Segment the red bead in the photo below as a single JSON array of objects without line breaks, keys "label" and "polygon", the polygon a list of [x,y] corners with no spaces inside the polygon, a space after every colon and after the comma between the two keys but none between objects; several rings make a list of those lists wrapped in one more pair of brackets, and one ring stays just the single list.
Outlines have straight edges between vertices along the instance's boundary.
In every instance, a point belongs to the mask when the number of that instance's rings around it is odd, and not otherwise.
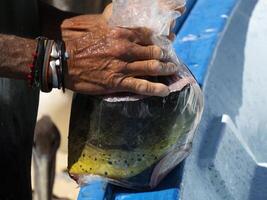
[{"label": "red bead", "polygon": [[28,74],[27,77],[30,81],[33,77],[31,74]]}]

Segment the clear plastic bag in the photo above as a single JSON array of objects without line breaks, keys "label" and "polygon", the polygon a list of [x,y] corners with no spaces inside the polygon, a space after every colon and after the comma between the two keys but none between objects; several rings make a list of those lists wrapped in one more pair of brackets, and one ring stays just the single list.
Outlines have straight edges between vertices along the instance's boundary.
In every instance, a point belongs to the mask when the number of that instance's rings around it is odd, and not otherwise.
[{"label": "clear plastic bag", "polygon": [[78,94],[74,99],[72,110],[69,140],[69,174],[80,184],[85,184],[98,178],[103,178],[112,183],[129,188],[140,189],[148,189],[153,188],[176,166],[190,153],[195,131],[200,121],[203,109],[203,96],[200,88],[196,81],[185,65],[178,59],[172,47],[171,42],[167,39],[172,21],[180,15],[169,7],[177,8],[184,5],[180,0],[113,0],[113,14],[110,25],[130,28],[141,27],[149,27],[153,32],[153,42],[163,48],[172,62],[176,63],[180,70],[174,77],[158,77],[156,81],[169,85],[171,93],[167,98],[132,95],[123,96],[117,95],[101,97],[96,97]]}]

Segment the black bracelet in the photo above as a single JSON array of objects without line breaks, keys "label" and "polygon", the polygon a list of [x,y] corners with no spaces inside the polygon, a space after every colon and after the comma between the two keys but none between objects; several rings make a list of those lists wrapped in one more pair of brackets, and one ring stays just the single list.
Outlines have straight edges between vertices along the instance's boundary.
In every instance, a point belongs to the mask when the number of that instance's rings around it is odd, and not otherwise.
[{"label": "black bracelet", "polygon": [[40,87],[40,71],[42,67],[43,60],[45,48],[44,40],[45,42],[46,38],[40,37],[38,38],[37,39],[37,45],[36,50],[33,54],[33,63],[29,65],[31,69],[31,73],[28,75],[29,81],[31,87]]},{"label": "black bracelet", "polygon": [[54,88],[63,89],[65,92],[64,76],[66,65],[67,55],[65,51],[65,45],[63,41],[54,41],[44,37],[37,37],[37,45],[36,52],[34,56],[33,64],[30,65],[32,70],[29,78],[31,85],[35,87],[39,87],[43,92],[50,92]]},{"label": "black bracelet", "polygon": [[40,82],[41,82],[41,91],[48,93],[53,89],[53,85],[48,81],[52,78],[49,76],[50,60],[50,56],[52,49],[52,48],[54,41],[52,40],[48,40],[46,41],[47,43],[45,48],[45,52],[44,56],[42,72],[41,71],[42,76],[41,76],[42,78]]},{"label": "black bracelet", "polygon": [[60,70],[61,74],[60,78],[61,82],[61,86],[64,93],[65,91],[65,82],[64,77],[66,69],[67,61],[66,63],[68,56],[66,52],[65,43],[62,41],[57,41],[58,48],[60,56]]}]

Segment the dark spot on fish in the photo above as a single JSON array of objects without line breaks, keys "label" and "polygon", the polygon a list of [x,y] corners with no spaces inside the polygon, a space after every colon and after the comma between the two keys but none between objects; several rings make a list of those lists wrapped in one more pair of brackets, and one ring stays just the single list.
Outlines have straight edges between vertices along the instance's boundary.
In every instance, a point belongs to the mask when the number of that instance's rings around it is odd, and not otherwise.
[{"label": "dark spot on fish", "polygon": [[82,165],[80,165],[80,168],[82,168]]},{"label": "dark spot on fish", "polygon": [[145,154],[141,155],[144,157],[145,157]]},{"label": "dark spot on fish", "polygon": [[106,177],[108,174],[106,171],[105,173]]},{"label": "dark spot on fish", "polygon": [[138,158],[139,163],[142,159],[140,158]]},{"label": "dark spot on fish", "polygon": [[112,161],[108,161],[108,164],[112,165],[113,164]]},{"label": "dark spot on fish", "polygon": [[154,160],[157,160],[159,158],[156,156],[155,155]]},{"label": "dark spot on fish", "polygon": [[97,161],[97,158],[93,159],[96,161]]},{"label": "dark spot on fish", "polygon": [[92,170],[92,168],[89,169]]},{"label": "dark spot on fish", "polygon": [[124,162],[126,165],[128,163],[126,159]]},{"label": "dark spot on fish", "polygon": [[82,154],[83,157],[85,157],[85,154]]},{"label": "dark spot on fish", "polygon": [[131,171],[132,174],[135,172]]}]

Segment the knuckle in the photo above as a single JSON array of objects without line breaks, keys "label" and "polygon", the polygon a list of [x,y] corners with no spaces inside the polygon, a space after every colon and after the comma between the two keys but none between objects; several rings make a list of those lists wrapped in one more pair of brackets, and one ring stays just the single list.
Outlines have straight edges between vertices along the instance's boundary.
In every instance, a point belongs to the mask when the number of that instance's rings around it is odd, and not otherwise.
[{"label": "knuckle", "polygon": [[136,84],[135,88],[136,86],[135,90],[136,88],[136,92],[137,90],[139,93],[143,93],[142,94],[146,92],[146,88],[147,89],[145,84],[140,83]]},{"label": "knuckle", "polygon": [[154,89],[147,81],[145,81],[136,85],[137,89],[136,87],[137,91],[138,91],[143,94],[149,94],[153,93]]},{"label": "knuckle", "polygon": [[154,58],[154,51],[155,47],[153,46],[149,46],[148,50],[149,52],[149,56],[150,58]]},{"label": "knuckle", "polygon": [[145,68],[146,72],[155,73],[157,74],[162,71],[162,66],[160,62],[156,60],[151,60],[153,61],[147,61],[146,70]]},{"label": "knuckle", "polygon": [[121,61],[121,62],[118,63],[119,69],[120,72],[124,74],[130,73],[128,72],[131,71],[130,68],[129,63]]},{"label": "knuckle", "polygon": [[160,58],[161,50],[161,48],[157,46],[150,46],[149,49],[149,54],[151,59],[154,58]]},{"label": "knuckle", "polygon": [[128,54],[130,47],[130,45],[126,42],[119,42],[115,45],[114,46],[114,47],[111,52],[111,54],[115,57],[121,57]]},{"label": "knuckle", "polygon": [[119,87],[123,77],[119,74],[111,73],[107,75],[106,78],[106,83],[107,87],[112,88],[117,88]]},{"label": "knuckle", "polygon": [[111,28],[110,35],[111,37],[115,39],[117,39],[121,38],[122,34],[122,29],[118,28],[113,28],[112,30]]},{"label": "knuckle", "polygon": [[138,35],[145,37],[150,37],[152,35],[152,31],[148,28],[144,27],[138,27],[140,28],[136,28],[135,31]]},{"label": "knuckle", "polygon": [[164,70],[163,65],[160,61],[156,60],[154,60],[153,63],[153,68],[156,73],[160,73]]},{"label": "knuckle", "polygon": [[178,68],[177,67],[174,63],[168,63],[167,65],[166,63],[166,68],[168,72],[176,72]]}]

